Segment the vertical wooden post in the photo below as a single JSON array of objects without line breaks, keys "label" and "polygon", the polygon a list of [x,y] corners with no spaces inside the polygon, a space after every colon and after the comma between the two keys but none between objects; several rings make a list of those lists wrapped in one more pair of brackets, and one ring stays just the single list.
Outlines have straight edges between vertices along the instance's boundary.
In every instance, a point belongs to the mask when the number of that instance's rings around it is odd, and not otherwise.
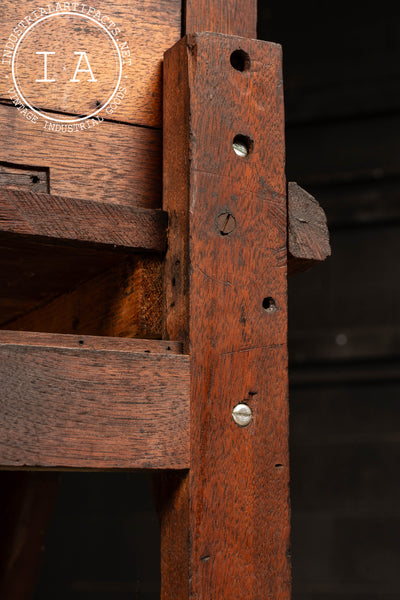
[{"label": "vertical wooden post", "polygon": [[[287,600],[290,594],[289,531],[287,368],[286,211],[283,95],[280,47],[275,44],[209,33],[187,36],[166,53],[164,67],[164,208],[169,212],[169,239],[165,267],[164,337],[184,340],[186,352],[191,355],[191,467],[187,476],[170,477],[162,511],[162,600],[266,600]],[[241,403],[249,407],[253,416],[248,427],[239,427],[231,417],[234,406]]]}]

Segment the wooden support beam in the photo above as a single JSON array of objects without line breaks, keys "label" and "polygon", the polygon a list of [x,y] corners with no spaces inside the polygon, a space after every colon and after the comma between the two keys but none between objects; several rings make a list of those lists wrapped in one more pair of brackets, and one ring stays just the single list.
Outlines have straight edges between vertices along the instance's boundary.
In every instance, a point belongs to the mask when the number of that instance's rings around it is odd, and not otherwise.
[{"label": "wooden support beam", "polygon": [[3,232],[34,236],[40,239],[44,238],[53,241],[89,242],[109,246],[139,250],[164,251],[166,239],[166,213],[157,209],[142,209],[106,202],[69,198],[48,194],[2,188],[0,192],[0,231]]},{"label": "wooden support beam", "polygon": [[214,32],[251,38],[257,38],[257,0],[222,0],[186,0],[185,5],[185,25],[184,30],[188,33],[204,31]]},{"label": "wooden support beam", "polygon": [[288,182],[288,275],[306,270],[330,256],[331,252],[329,238],[329,232],[325,213],[315,198],[310,194],[304,190],[296,182]]},{"label": "wooden support beam", "polygon": [[[280,47],[276,44],[206,33],[187,36],[164,55],[164,208],[169,212],[169,236],[165,267],[165,336],[184,340],[184,351],[190,353],[191,364],[190,473],[167,480],[160,502],[162,518],[162,600],[204,600],[230,598],[241,600],[290,599],[289,532],[289,487],[287,375],[286,202],[283,96]],[[240,428],[232,418],[232,409],[242,402],[250,408],[252,416],[249,426]]]},{"label": "wooden support beam", "polygon": [[2,392],[0,402],[0,466],[5,467],[96,469],[186,469],[189,465],[189,361],[187,356],[176,354],[177,344],[152,340],[134,340],[80,336],[40,334],[5,331],[0,333],[0,378]]}]

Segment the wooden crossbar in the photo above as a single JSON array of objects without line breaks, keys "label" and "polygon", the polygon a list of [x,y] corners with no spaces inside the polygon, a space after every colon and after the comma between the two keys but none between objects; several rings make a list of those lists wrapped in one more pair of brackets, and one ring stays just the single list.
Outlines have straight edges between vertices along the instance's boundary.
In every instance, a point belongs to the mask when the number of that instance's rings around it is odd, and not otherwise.
[{"label": "wooden crossbar", "polygon": [[2,331],[0,335],[1,392],[0,399],[0,467],[96,469],[184,469],[189,468],[189,357],[179,353],[180,344],[153,340],[135,340],[81,336]]}]

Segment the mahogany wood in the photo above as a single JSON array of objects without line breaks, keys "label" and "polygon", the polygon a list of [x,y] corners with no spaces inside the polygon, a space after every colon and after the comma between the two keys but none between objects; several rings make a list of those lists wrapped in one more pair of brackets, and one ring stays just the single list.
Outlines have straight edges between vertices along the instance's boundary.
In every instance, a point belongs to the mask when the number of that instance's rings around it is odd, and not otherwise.
[{"label": "mahogany wood", "polygon": [[304,190],[294,182],[288,182],[288,189],[288,275],[308,269],[317,263],[326,259],[331,253],[329,238],[329,233],[326,216],[324,211],[313,196]]},{"label": "mahogany wood", "polygon": [[34,236],[51,240],[89,242],[110,246],[142,250],[164,251],[165,247],[166,214],[159,210],[137,209],[116,204],[95,202],[90,200],[68,198],[46,194],[0,188],[0,231]]},{"label": "mahogany wood", "polygon": [[206,31],[241,36],[251,38],[257,38],[257,2],[254,0],[230,0],[229,2],[225,0],[186,0],[185,7],[185,28],[186,33]]},{"label": "mahogany wood", "polygon": [[172,353],[169,349],[177,346],[163,342],[107,339],[103,340],[56,336],[51,339],[46,335],[34,334],[27,336],[34,343],[21,343],[26,334],[8,332],[0,332],[1,385],[0,466],[7,467],[96,469],[109,469],[134,468],[181,469],[189,467],[189,361],[187,356]]},{"label": "mahogany wood", "polygon": [[[169,237],[165,271],[165,336],[184,340],[184,349],[191,357],[191,469],[185,480],[170,480],[169,499],[162,506],[162,599],[219,598],[287,600],[290,595],[288,453],[286,259],[286,188],[284,170],[284,121],[280,46],[274,44],[214,34],[188,35],[164,55],[164,207],[169,213]],[[230,416],[234,406],[243,401],[251,407],[253,418],[248,428],[237,427]],[[248,54],[251,68],[237,71],[231,64],[231,54],[238,50]],[[236,135],[247,136],[248,157],[237,157],[232,145]],[[221,227],[221,215],[228,215],[232,226],[229,234]]]}]

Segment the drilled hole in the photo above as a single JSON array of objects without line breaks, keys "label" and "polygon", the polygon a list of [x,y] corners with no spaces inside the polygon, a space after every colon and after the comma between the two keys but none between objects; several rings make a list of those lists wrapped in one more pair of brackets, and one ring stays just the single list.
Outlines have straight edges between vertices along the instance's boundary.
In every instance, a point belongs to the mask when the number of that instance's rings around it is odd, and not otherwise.
[{"label": "drilled hole", "polygon": [[79,340],[79,345],[84,345],[84,340]]},{"label": "drilled hole", "polygon": [[235,50],[230,57],[230,63],[234,69],[242,72],[250,69],[250,57],[245,51],[241,50]]},{"label": "drilled hole", "polygon": [[253,141],[247,136],[239,134],[234,137],[232,146],[234,151],[239,157],[243,158],[248,156],[251,152],[253,148]]},{"label": "drilled hole", "polygon": [[31,180],[33,184],[39,183],[40,182],[40,178],[36,175],[31,175]]},{"label": "drilled hole", "polygon": [[277,310],[276,304],[274,299],[271,297],[267,297],[263,299],[262,305],[265,311],[269,312],[273,312]]}]

